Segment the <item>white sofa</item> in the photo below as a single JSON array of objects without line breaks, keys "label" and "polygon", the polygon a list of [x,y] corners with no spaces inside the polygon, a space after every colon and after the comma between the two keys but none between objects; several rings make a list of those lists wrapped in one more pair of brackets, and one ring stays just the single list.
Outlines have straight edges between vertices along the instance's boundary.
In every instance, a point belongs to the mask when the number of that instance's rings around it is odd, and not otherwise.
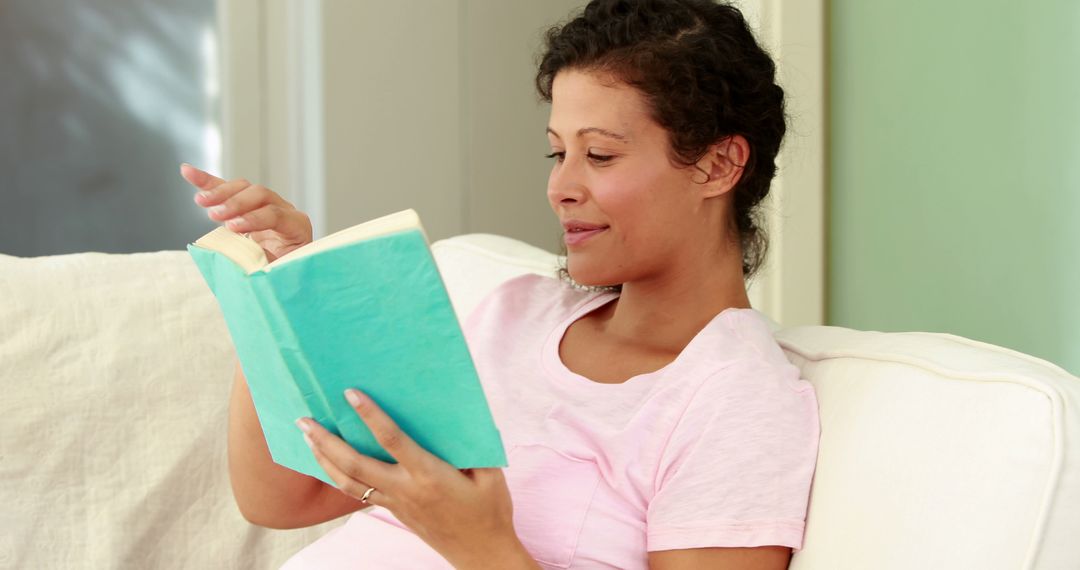
[{"label": "white sofa", "polygon": [[[225,457],[226,404],[235,360],[228,334],[214,300],[185,250],[121,255],[90,253],[36,258],[0,258],[0,568],[271,568],[341,521],[299,531],[274,531],[253,527],[240,517],[230,496]],[[790,564],[794,570],[893,569],[1080,570],[1080,380],[1048,363],[1026,355],[944,334],[864,332],[832,327],[778,329],[776,338],[818,391],[822,432],[804,546]],[[501,280],[525,272],[551,273],[555,256],[511,239],[473,234],[436,243],[433,249],[459,312],[465,312]]]}]

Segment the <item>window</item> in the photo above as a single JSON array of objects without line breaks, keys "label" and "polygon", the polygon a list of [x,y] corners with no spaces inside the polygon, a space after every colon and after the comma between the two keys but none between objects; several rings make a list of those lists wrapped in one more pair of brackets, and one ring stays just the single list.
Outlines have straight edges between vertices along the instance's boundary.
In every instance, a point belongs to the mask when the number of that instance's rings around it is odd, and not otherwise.
[{"label": "window", "polygon": [[156,0],[51,1],[9,0],[0,7],[0,137],[0,254],[32,256],[91,251],[118,253],[179,249],[215,226],[192,201],[193,190],[178,175],[179,162],[187,161],[210,170],[220,170],[221,154],[216,3],[210,0],[175,2]]}]

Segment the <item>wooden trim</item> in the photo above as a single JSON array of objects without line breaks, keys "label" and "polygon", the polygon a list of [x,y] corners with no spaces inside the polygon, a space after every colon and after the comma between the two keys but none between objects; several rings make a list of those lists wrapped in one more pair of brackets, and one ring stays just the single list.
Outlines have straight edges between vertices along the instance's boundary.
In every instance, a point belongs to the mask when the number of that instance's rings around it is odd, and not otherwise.
[{"label": "wooden trim", "polygon": [[286,46],[288,51],[286,69],[288,134],[287,139],[288,159],[290,173],[289,182],[293,204],[311,218],[315,240],[326,235],[325,161],[324,80],[323,70],[324,64],[322,41],[323,13],[322,0],[289,0],[287,7],[288,21]]},{"label": "wooden trim", "polygon": [[310,216],[316,238],[325,234],[324,131],[323,108],[322,0],[289,0],[285,3],[263,3],[256,0],[233,0],[218,3],[219,33],[222,57],[221,74],[222,96],[222,178],[243,177],[271,188]]},{"label": "wooden trim", "polygon": [[222,60],[220,65],[222,154],[222,172],[217,174],[224,178],[248,177],[254,179],[266,179],[263,168],[265,151],[260,144],[251,144],[252,141],[263,141],[263,99],[264,71],[261,53],[263,30],[260,5],[256,0],[231,0],[217,3],[218,34]]},{"label": "wooden trim", "polygon": [[765,205],[770,242],[769,259],[750,289],[752,303],[784,327],[800,325],[821,325],[825,323],[826,236],[825,213],[826,124],[825,73],[825,0],[802,0],[798,3],[779,0],[758,0],[753,7],[745,1],[749,19],[757,23],[763,40],[778,63],[781,85],[785,88],[789,121],[785,143],[778,160],[779,172]]}]

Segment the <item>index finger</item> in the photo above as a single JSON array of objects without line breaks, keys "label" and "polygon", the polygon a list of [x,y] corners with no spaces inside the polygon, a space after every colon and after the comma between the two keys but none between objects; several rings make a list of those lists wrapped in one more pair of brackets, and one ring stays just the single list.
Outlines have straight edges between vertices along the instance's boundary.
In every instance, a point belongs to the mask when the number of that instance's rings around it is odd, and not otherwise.
[{"label": "index finger", "polygon": [[215,187],[225,182],[225,180],[211,174],[195,167],[187,163],[182,163],[180,170],[182,177],[191,184],[202,190],[207,190]]}]

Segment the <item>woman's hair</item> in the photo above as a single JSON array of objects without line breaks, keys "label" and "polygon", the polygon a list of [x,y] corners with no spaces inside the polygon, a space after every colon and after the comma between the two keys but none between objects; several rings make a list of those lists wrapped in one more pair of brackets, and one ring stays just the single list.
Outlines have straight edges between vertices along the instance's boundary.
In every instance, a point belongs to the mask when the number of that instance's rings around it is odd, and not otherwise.
[{"label": "woman's hair", "polygon": [[759,269],[765,257],[768,243],[758,206],[767,193],[777,169],[775,159],[786,129],[783,90],[776,83],[774,62],[755,39],[749,26],[738,8],[708,0],[592,0],[576,18],[548,30],[536,78],[536,87],[544,101],[551,102],[553,80],[558,72],[569,69],[602,72],[642,92],[648,102],[653,119],[668,132],[672,161],[688,168],[705,156],[709,146],[731,135],[741,135],[749,143],[750,153],[741,177],[733,191],[733,223],[742,250],[744,278],[748,279]]}]

